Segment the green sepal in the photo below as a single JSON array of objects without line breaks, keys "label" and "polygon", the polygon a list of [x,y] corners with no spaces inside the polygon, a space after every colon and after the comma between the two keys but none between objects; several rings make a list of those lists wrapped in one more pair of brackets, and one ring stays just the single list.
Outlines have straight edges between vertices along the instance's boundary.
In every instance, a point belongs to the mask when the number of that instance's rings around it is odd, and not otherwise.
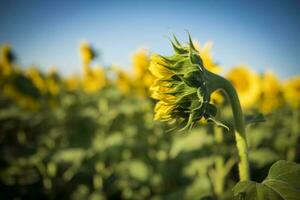
[{"label": "green sepal", "polygon": [[216,126],[224,128],[228,131],[230,130],[229,126],[222,122],[215,119],[216,118],[211,117],[207,118],[208,123],[209,122],[213,122]]},{"label": "green sepal", "polygon": [[181,44],[180,43],[174,33],[173,35],[174,42],[177,46],[181,46]]},{"label": "green sepal", "polygon": [[171,42],[174,52],[180,54],[187,54],[188,52],[188,50],[187,50],[181,46],[177,45],[176,42],[175,42],[171,40],[169,41]]},{"label": "green sepal", "polygon": [[207,84],[204,82],[206,82],[203,76],[199,70],[197,70],[189,72],[183,76],[182,80],[187,84],[192,87],[199,87],[203,85],[203,84]]},{"label": "green sepal", "polygon": [[190,49],[193,51],[197,52],[197,51],[193,43],[190,33],[188,31],[189,45]]},{"label": "green sepal", "polygon": [[189,55],[189,56],[191,63],[198,65],[200,70],[203,71],[203,62],[200,56],[195,52],[191,49],[190,48]]},{"label": "green sepal", "polygon": [[198,70],[198,66],[191,63],[187,57],[180,57],[182,58],[178,59],[176,63],[172,65],[170,63],[170,66],[166,66],[166,68],[167,68],[175,74],[178,75],[183,75],[192,71],[194,71]]}]

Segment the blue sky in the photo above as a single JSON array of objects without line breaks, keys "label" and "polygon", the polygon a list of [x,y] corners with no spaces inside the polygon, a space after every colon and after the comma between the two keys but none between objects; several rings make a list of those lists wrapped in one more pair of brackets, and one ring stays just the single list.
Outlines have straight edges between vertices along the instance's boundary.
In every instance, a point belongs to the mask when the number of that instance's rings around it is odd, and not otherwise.
[{"label": "blue sky", "polygon": [[129,57],[137,48],[145,47],[156,53],[171,54],[171,47],[167,38],[171,33],[175,33],[181,41],[187,41],[186,29],[201,43],[210,40],[214,42],[213,54],[216,61],[222,65],[227,70],[231,67],[238,64],[247,64],[257,71],[262,72],[269,69],[280,75],[284,79],[300,73],[298,58],[300,57],[300,4],[295,1],[204,1],[119,1],[41,1],[26,0],[12,1],[0,0],[0,43],[8,42],[12,44],[21,64],[27,66],[34,64],[43,69],[56,65],[62,73],[67,74],[80,71],[80,61],[78,55],[78,48],[80,41],[89,41],[103,54],[96,62],[104,64],[117,64],[129,69],[130,63]]}]

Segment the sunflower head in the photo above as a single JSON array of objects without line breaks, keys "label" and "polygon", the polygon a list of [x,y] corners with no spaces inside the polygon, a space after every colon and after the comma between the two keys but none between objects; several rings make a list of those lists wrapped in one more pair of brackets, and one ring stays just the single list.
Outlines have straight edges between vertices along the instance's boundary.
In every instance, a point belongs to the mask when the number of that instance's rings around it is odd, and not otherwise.
[{"label": "sunflower head", "polygon": [[103,67],[101,66],[95,66],[95,68],[91,68],[88,73],[85,74],[82,81],[83,81],[82,84],[84,91],[91,94],[97,92],[106,86],[107,82],[107,79],[105,71]]},{"label": "sunflower head", "polygon": [[84,42],[80,44],[80,53],[82,61],[84,64],[88,64],[96,57],[96,53],[94,49],[93,49],[91,45],[85,42]]},{"label": "sunflower head", "polygon": [[297,76],[285,82],[284,85],[283,92],[285,100],[288,104],[290,106],[295,109],[299,109],[300,107],[300,76]]},{"label": "sunflower head", "polygon": [[12,50],[11,46],[8,44],[3,44],[5,45],[0,46],[0,75],[3,74],[4,76],[8,76],[12,74],[13,70],[12,65],[13,63],[16,59],[16,57]]},{"label": "sunflower head", "polygon": [[33,67],[28,69],[25,72],[26,76],[30,79],[31,79],[34,84],[39,90],[42,94],[45,94],[47,91],[47,87],[44,75],[36,68]]},{"label": "sunflower head", "polygon": [[134,89],[139,95],[143,96],[147,96],[149,93],[149,88],[153,82],[153,75],[149,72],[150,59],[148,51],[144,49],[139,49],[132,57],[132,63],[133,71],[132,82]]},{"label": "sunflower head", "polygon": [[208,119],[215,116],[216,112],[215,106],[209,103],[210,101],[210,95],[212,91],[209,85],[211,84],[207,80],[208,72],[203,65],[203,62],[190,37],[188,45],[181,45],[174,35],[174,40],[171,41],[174,51],[174,55],[170,56],[153,55],[151,59],[150,70],[156,78],[151,87],[151,97],[159,101],[158,102],[155,107],[155,119],[164,121],[184,123],[184,128],[191,127],[202,118]]},{"label": "sunflower head", "polygon": [[281,91],[282,91],[281,84],[278,78],[270,71],[266,71],[268,72],[264,73],[261,79],[261,95],[259,105],[260,110],[264,113],[268,113],[273,111],[280,106],[283,102]]},{"label": "sunflower head", "polygon": [[247,67],[242,65],[240,66],[234,67],[227,75],[228,80],[230,80],[234,86],[237,91],[242,107],[246,109],[252,108],[257,102],[259,99],[261,92],[261,86],[260,82],[259,75],[252,71]]}]

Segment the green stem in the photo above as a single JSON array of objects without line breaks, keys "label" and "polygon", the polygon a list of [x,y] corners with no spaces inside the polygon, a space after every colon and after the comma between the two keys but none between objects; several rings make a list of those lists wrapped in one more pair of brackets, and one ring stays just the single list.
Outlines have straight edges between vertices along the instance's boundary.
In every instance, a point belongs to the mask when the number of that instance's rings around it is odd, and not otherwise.
[{"label": "green stem", "polygon": [[210,83],[210,88],[213,91],[218,89],[222,89],[226,94],[230,102],[233,114],[234,122],[234,129],[236,142],[236,146],[238,151],[239,159],[239,165],[238,163],[240,180],[241,181],[249,180],[250,176],[249,168],[248,147],[246,136],[245,126],[243,113],[237,93],[235,89],[231,83],[229,81],[222,77],[207,71],[207,78],[209,79],[208,83]]}]

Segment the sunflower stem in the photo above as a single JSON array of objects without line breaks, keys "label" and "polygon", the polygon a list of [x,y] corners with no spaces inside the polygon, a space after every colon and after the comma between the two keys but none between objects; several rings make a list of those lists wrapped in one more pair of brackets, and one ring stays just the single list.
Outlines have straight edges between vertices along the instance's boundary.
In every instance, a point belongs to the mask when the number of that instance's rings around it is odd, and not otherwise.
[{"label": "sunflower stem", "polygon": [[248,151],[248,146],[246,136],[244,117],[243,114],[239,99],[236,91],[232,84],[229,81],[222,77],[218,75],[208,72],[208,77],[209,81],[211,84],[211,89],[214,90],[220,89],[224,91],[226,94],[230,102],[232,110],[234,121],[234,128],[236,144],[237,149],[239,158],[239,165],[238,163],[239,171],[240,181],[250,180],[249,164]]}]

